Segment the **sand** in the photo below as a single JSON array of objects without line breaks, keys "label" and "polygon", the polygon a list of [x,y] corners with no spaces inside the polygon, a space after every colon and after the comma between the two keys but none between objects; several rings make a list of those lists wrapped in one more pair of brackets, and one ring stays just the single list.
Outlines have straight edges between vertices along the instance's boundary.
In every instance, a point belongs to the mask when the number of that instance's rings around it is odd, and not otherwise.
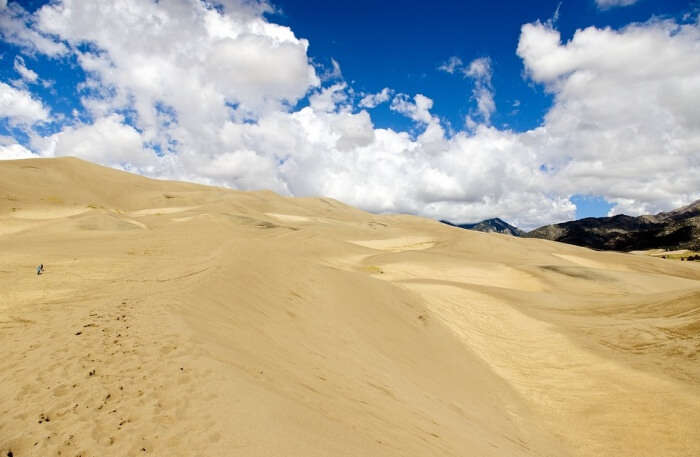
[{"label": "sand", "polygon": [[[69,158],[0,161],[0,438],[0,455],[22,456],[174,456],[684,456],[700,456],[700,264],[620,253],[600,252],[553,242],[466,231],[417,217],[368,214],[329,199],[290,199],[267,192],[246,193],[183,183],[151,180]],[[47,266],[44,275],[35,275],[39,262]]]}]

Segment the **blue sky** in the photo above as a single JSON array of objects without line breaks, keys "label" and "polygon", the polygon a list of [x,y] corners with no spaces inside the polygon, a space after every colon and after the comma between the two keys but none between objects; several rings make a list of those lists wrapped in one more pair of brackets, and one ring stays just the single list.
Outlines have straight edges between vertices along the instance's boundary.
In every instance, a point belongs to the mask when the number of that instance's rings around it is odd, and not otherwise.
[{"label": "blue sky", "polygon": [[[371,211],[396,211],[466,222],[497,216],[526,228],[567,219],[621,213],[637,214],[666,210],[698,197],[698,114],[692,106],[698,97],[698,1],[615,0],[470,2],[466,1],[273,1],[271,7],[252,1],[225,0],[217,9],[197,0],[177,0],[170,3],[130,0],[82,2],[9,1],[0,12],[0,80],[8,104],[0,107],[0,158],[75,155],[107,165],[156,177],[192,180],[241,189],[268,188],[287,195],[327,195]],[[367,104],[362,99],[385,89],[384,97]],[[461,62],[445,72],[447,62]]]},{"label": "blue sky", "polygon": [[[376,92],[387,86],[405,93],[424,93],[434,99],[436,113],[457,128],[462,126],[464,117],[473,107],[470,83],[462,78],[439,71],[438,66],[452,56],[458,56],[466,62],[481,57],[491,57],[493,64],[496,105],[501,107],[492,120],[495,125],[520,131],[533,128],[540,124],[552,102],[552,97],[544,92],[544,88],[523,78],[523,62],[515,53],[523,23],[551,20],[559,7],[557,27],[566,41],[576,30],[590,26],[620,28],[632,22],[643,22],[652,17],[683,17],[694,2],[674,0],[641,0],[627,7],[602,10],[592,1],[582,0],[563,2],[557,0],[528,2],[516,0],[492,2],[462,1],[409,1],[379,2],[368,0],[327,2],[319,0],[299,1],[274,1],[279,13],[269,15],[271,20],[291,27],[297,35],[310,40],[309,55],[320,63],[328,63],[332,57],[341,64],[343,74],[359,91]],[[381,127],[410,128],[409,121],[384,108],[372,114],[375,124]],[[520,110],[509,109],[516,100],[521,101]]]}]

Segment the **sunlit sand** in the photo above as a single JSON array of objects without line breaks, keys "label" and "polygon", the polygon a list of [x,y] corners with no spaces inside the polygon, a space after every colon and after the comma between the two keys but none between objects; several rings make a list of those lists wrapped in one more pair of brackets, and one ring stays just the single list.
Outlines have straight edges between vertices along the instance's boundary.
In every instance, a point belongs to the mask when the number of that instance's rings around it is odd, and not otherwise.
[{"label": "sunlit sand", "polygon": [[[265,192],[246,193],[176,182],[155,181],[68,158],[31,160],[31,175],[24,160],[0,162],[0,409],[0,451],[12,450],[14,456],[75,455],[330,456],[700,456],[700,264],[618,253],[602,253],[560,243],[467,231],[417,217],[369,214],[328,199],[292,199]],[[40,262],[47,267],[43,275],[35,274]]]}]

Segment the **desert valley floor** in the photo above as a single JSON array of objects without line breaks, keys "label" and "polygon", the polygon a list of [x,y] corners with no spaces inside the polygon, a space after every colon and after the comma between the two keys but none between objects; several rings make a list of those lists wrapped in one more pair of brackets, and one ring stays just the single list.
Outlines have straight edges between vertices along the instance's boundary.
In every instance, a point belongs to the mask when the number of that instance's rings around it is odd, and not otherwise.
[{"label": "desert valley floor", "polygon": [[[283,198],[271,192],[241,192],[183,183],[152,180],[69,158],[0,161],[0,455],[27,456],[589,456],[700,456],[700,264],[620,253],[598,252],[553,242],[466,231],[415,216],[369,214],[326,198]],[[35,274],[40,262],[46,266],[44,275]]]}]

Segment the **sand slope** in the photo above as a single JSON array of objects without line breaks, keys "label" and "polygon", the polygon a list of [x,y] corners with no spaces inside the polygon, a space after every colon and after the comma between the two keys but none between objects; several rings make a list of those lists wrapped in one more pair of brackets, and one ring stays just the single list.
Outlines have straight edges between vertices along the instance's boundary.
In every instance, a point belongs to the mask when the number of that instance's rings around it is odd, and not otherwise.
[{"label": "sand slope", "polygon": [[[416,217],[371,215],[328,199],[286,199],[269,192],[244,193],[190,184],[150,180],[72,159],[0,161],[0,345],[0,454],[19,456],[69,455],[334,456],[694,456],[700,454],[700,265],[624,254],[604,253],[546,241],[466,231]],[[46,273],[37,278],[35,266],[44,262]]]}]

